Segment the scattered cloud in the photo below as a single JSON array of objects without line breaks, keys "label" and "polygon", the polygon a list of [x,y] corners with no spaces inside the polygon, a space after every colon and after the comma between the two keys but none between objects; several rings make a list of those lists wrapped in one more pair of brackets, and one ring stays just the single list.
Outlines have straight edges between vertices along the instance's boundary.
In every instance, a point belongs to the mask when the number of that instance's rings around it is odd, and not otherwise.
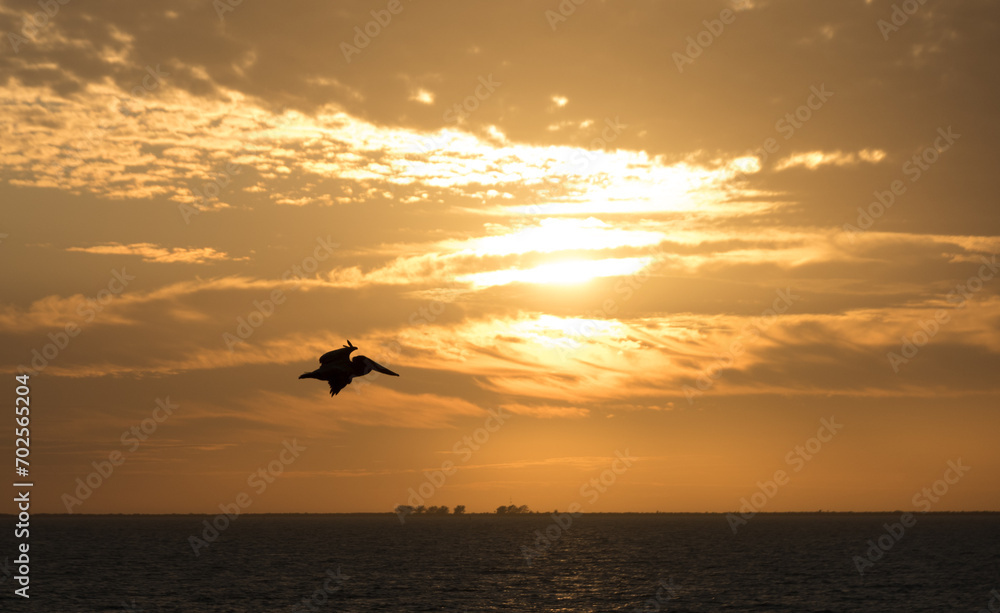
[{"label": "scattered cloud", "polygon": [[143,261],[161,263],[179,263],[202,264],[217,260],[225,260],[236,261],[249,259],[248,257],[236,258],[231,258],[227,253],[218,251],[210,247],[198,248],[184,248],[180,247],[166,248],[150,243],[134,243],[130,244],[111,243],[87,247],[69,247],[66,251],[108,255],[140,255]]},{"label": "scattered cloud", "polygon": [[812,170],[824,165],[843,166],[853,166],[863,162],[877,164],[887,157],[885,151],[877,149],[864,149],[856,153],[852,152],[846,153],[839,151],[828,152],[814,151],[791,155],[777,162],[774,170],[779,171],[794,167],[802,167]]}]

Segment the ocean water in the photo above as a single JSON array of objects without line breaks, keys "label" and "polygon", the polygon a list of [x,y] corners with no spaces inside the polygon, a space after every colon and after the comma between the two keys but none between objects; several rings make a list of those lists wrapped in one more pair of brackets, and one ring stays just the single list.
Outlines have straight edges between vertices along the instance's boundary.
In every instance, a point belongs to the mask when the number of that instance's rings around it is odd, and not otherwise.
[{"label": "ocean water", "polygon": [[[39,516],[31,518],[30,603],[14,595],[15,581],[5,574],[1,578],[0,611],[101,612],[492,611],[719,611],[904,612],[980,611],[990,606],[991,591],[1000,589],[1000,514],[917,514],[915,524],[893,538],[884,526],[898,522],[901,514],[758,514],[734,535],[723,514],[585,514],[559,527],[549,514],[504,517],[488,515],[410,517],[403,526],[394,514],[348,515],[243,515],[195,556],[188,537],[201,534],[207,516]],[[7,573],[15,555],[11,529],[1,539],[0,562]],[[855,559],[874,546],[882,555],[860,574]],[[526,557],[524,548],[534,548],[538,555]]]}]

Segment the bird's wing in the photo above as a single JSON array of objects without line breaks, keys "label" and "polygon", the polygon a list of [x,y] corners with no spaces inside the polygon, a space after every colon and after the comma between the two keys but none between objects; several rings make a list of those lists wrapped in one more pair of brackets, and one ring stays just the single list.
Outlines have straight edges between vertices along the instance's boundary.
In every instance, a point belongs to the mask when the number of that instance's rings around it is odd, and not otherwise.
[{"label": "bird's wing", "polygon": [[356,347],[345,347],[340,349],[334,350],[326,353],[319,358],[320,364],[326,364],[332,362],[337,362],[350,363],[350,353],[356,350]]},{"label": "bird's wing", "polygon": [[352,378],[350,374],[346,372],[337,372],[332,374],[326,379],[330,387],[330,392],[331,396],[335,396],[351,382]]},{"label": "bird's wing", "polygon": [[362,361],[367,364],[370,365],[371,369],[379,372],[393,376],[399,376],[398,374],[378,364],[369,358],[365,356],[358,356],[354,359]]}]

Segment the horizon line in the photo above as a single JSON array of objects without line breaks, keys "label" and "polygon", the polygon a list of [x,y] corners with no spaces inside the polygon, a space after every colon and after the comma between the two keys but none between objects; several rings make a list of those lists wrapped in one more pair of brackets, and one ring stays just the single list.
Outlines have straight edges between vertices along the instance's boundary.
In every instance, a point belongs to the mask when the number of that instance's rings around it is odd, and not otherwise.
[{"label": "horizon line", "polygon": [[[779,515],[808,514],[812,515],[847,514],[900,514],[907,513],[923,515],[966,514],[1000,514],[1000,510],[921,511],[917,510],[909,511],[896,509],[873,511],[836,511],[826,510],[804,511],[759,511],[753,515]],[[213,516],[221,513],[191,512],[136,513],[122,512],[90,513],[61,513],[39,512],[31,514],[33,517],[46,516],[61,517],[96,516],[119,516],[124,515],[137,516]],[[740,511],[579,511],[578,514],[585,515],[719,515],[740,514]],[[272,515],[399,515],[394,511],[317,512],[289,512],[241,512],[236,516],[255,515],[259,516]],[[536,515],[550,515],[554,513],[568,513],[569,511],[556,509],[552,511],[534,511],[523,513],[500,514],[493,511],[468,511],[457,515],[475,515],[505,517],[520,517]],[[411,514],[407,517],[456,517],[454,513],[433,513]],[[0,516],[18,517],[16,513],[0,513]]]}]

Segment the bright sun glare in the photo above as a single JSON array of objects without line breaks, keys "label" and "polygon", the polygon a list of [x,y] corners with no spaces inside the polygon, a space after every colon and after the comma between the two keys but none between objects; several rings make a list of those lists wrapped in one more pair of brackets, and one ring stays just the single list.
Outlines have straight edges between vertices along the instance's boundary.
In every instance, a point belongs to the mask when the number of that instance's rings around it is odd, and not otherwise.
[{"label": "bright sun glare", "polygon": [[465,251],[481,255],[505,255],[525,253],[534,251],[548,253],[565,250],[580,249],[596,250],[632,246],[645,246],[654,245],[664,240],[665,236],[659,232],[640,230],[627,230],[614,227],[594,217],[583,219],[570,219],[548,218],[540,220],[539,225],[520,229],[509,233],[475,239]]},{"label": "bright sun glare", "polygon": [[540,265],[529,269],[510,269],[465,275],[462,280],[471,282],[478,287],[504,285],[511,283],[566,284],[581,283],[600,277],[629,275],[638,271],[649,263],[650,258],[627,258],[592,260],[572,260]]}]

